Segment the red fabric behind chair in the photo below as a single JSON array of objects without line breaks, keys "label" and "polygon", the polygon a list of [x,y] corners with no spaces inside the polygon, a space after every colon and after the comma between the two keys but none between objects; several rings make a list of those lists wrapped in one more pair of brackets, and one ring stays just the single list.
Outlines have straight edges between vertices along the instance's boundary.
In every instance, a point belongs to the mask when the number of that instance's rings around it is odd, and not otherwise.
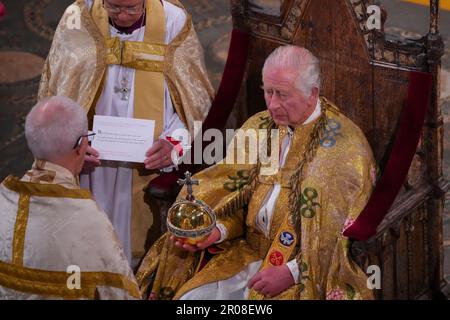
[{"label": "red fabric behind chair", "polygon": [[353,224],[346,228],[343,234],[347,237],[360,241],[364,241],[375,235],[377,228],[388,212],[398,194],[399,191],[406,178],[420,138],[429,102],[432,85],[432,74],[416,72],[411,72],[407,98],[402,114],[392,151],[384,171],[375,188],[365,208]]},{"label": "red fabric behind chair", "polygon": [[0,0],[0,20],[4,17],[6,13],[6,9],[3,3]]}]

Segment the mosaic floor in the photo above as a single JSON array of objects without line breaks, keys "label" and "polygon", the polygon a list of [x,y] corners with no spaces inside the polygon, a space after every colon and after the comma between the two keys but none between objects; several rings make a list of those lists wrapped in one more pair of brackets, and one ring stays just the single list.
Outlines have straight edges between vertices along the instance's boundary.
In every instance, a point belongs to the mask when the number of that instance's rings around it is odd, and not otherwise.
[{"label": "mosaic floor", "polygon": [[[3,0],[7,10],[7,16],[0,21],[0,155],[0,180],[10,173],[21,175],[31,164],[32,158],[27,148],[23,133],[24,118],[30,108],[35,102],[41,68],[50,46],[54,30],[65,7],[70,4],[72,0]],[[231,18],[229,14],[228,0],[184,0],[183,2],[193,17],[194,24],[204,48],[209,75],[214,85],[218,86],[227,54],[231,27]],[[426,33],[428,26],[428,9],[422,5],[428,1],[416,0],[412,1],[390,0],[382,0],[389,14],[386,26],[387,32],[400,34],[407,37],[412,37]],[[443,10],[441,14],[441,32],[447,47],[443,61],[441,99],[445,125],[445,144],[444,163],[446,176],[450,176],[450,11]],[[444,224],[445,268],[450,282],[450,192],[447,196]],[[257,0],[258,4],[274,3],[274,0]],[[449,1],[443,0],[443,9],[450,8]]]}]

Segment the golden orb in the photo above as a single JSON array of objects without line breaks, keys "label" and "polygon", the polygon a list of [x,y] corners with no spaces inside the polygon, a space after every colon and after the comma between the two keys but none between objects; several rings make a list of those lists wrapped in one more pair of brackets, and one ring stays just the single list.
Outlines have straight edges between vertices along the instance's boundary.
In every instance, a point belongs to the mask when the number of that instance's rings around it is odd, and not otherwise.
[{"label": "golden orb", "polygon": [[183,242],[194,245],[206,239],[215,227],[216,223],[216,219],[215,215],[207,205],[200,201],[196,200],[193,201],[185,200],[178,201],[169,209],[167,217],[167,223],[168,231],[176,237],[181,239]]}]

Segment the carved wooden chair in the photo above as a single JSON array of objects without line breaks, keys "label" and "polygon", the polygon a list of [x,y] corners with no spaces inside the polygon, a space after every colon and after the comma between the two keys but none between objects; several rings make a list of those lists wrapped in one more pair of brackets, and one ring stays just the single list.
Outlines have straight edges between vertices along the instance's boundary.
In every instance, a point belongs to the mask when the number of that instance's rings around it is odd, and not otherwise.
[{"label": "carved wooden chair", "polygon": [[[276,47],[286,44],[294,44],[306,47],[320,59],[323,84],[320,93],[338,105],[344,113],[362,128],[372,148],[380,169],[379,189],[386,189],[393,201],[384,201],[385,208],[381,205],[376,219],[361,219],[360,224],[371,224],[372,231],[351,230],[349,237],[353,240],[351,250],[352,257],[365,271],[370,264],[381,268],[381,289],[375,290],[377,299],[412,299],[442,297],[450,292],[443,278],[442,219],[444,196],[449,187],[442,175],[443,135],[443,123],[439,105],[440,58],[444,50],[438,27],[438,0],[430,0],[430,32],[420,40],[408,40],[384,34],[383,28],[370,30],[367,22],[370,15],[367,9],[374,2],[369,0],[286,0],[282,1],[230,0],[234,28],[231,46],[224,77],[211,112],[229,114],[232,108],[228,105],[216,107],[236,98],[235,108],[247,117],[265,108],[261,88],[261,70],[265,59]],[[166,187],[175,185],[176,175],[169,179],[165,176],[149,185],[148,194],[166,206],[176,197],[177,189]],[[398,152],[407,132],[417,136],[410,157],[396,159],[393,155]],[[389,179],[396,165],[402,166],[404,174],[396,189]],[[203,128],[216,127],[222,130],[225,122],[214,122],[208,117]],[[409,122],[414,122],[409,131],[404,131]],[[418,99],[410,95],[421,92]],[[386,12],[382,11],[382,20],[386,19]],[[234,87],[243,78],[242,86]],[[222,98],[224,94],[228,94],[228,100]]]}]

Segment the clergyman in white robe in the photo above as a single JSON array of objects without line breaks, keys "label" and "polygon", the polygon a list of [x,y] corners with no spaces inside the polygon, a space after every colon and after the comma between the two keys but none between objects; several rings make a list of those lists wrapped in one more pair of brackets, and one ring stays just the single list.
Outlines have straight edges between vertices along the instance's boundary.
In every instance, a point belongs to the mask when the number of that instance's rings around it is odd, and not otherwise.
[{"label": "clergyman in white robe", "polygon": [[[102,165],[89,174],[82,174],[80,180],[82,188],[90,189],[99,205],[107,214],[113,225],[122,243],[128,261],[134,265],[138,261],[132,261],[131,230],[132,200],[132,169],[130,164],[114,162],[102,161]],[[95,110],[96,115],[124,117],[132,118],[134,113],[134,83],[135,69],[124,67],[120,65],[110,65],[107,70],[107,75],[102,93],[97,103]],[[163,1],[166,23],[165,44],[170,43],[184,27],[186,20],[186,16],[183,10],[168,2]],[[166,81],[164,81],[164,128],[161,138],[171,135],[174,130],[186,128],[175,111],[173,106]],[[121,41],[143,41],[144,37],[145,25],[129,34],[122,33],[112,25],[110,27],[111,37],[119,37]],[[121,92],[116,92],[122,85],[121,81],[124,77],[130,80],[130,97],[123,101]],[[87,7],[92,7],[93,0],[86,0]]]}]

